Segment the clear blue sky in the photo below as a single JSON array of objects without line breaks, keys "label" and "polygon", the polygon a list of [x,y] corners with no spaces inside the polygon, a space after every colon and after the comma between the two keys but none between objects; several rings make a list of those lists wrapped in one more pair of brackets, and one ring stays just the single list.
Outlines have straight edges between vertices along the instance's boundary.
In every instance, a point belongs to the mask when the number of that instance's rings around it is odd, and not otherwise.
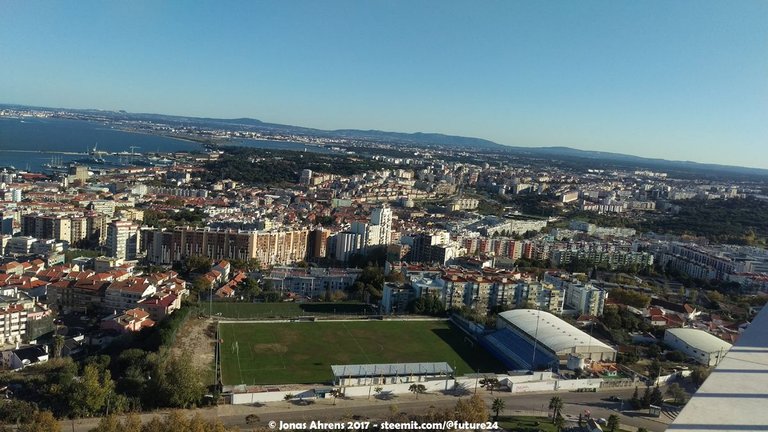
[{"label": "clear blue sky", "polygon": [[348,128],[436,132],[486,138],[503,144],[527,146],[565,146],[665,158],[768,168],[768,0],[712,1],[704,0],[648,1],[446,1],[392,0],[370,1],[52,1],[0,0],[0,102],[81,108],[123,109],[129,111],[217,117],[252,117],[267,121],[327,129]]}]

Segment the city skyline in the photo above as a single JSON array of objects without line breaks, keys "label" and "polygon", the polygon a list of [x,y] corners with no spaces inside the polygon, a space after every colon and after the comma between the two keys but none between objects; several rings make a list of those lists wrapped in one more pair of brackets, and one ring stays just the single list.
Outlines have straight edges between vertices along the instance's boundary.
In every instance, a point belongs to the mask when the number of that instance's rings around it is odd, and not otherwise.
[{"label": "city skyline", "polygon": [[148,3],[103,4],[84,2],[65,7],[51,2],[44,9],[14,1],[4,3],[5,12],[0,18],[0,57],[13,66],[0,71],[0,91],[4,103],[71,108],[90,108],[218,118],[248,117],[270,122],[324,129],[372,129],[403,132],[433,132],[481,138],[512,146],[561,146],[675,160],[768,168],[762,145],[768,133],[768,84],[765,79],[768,4],[744,1],[735,6],[711,2],[646,3],[596,2],[534,4],[501,2],[484,3],[482,9],[464,2],[380,3],[231,3],[227,6]]}]

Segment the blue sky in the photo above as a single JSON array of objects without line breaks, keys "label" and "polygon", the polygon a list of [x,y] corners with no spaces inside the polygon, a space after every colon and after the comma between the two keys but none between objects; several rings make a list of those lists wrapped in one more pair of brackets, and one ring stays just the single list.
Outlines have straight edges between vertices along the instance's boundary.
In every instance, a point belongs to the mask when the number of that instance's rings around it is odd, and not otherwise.
[{"label": "blue sky", "polygon": [[348,128],[436,132],[486,138],[510,146],[564,146],[647,156],[768,168],[768,1],[641,1],[383,1],[115,1],[37,2],[0,0],[0,102],[218,117],[252,117],[267,121],[327,129]]}]

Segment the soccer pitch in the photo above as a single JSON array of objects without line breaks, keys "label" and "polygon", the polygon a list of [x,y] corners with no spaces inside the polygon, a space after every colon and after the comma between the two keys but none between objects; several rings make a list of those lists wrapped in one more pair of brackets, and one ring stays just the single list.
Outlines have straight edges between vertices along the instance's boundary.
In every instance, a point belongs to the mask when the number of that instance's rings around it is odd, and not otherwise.
[{"label": "soccer pitch", "polygon": [[446,321],[361,321],[355,322],[244,323],[221,323],[219,328],[222,380],[225,385],[248,384],[303,384],[326,383],[332,380],[331,365],[337,364],[403,363],[418,362],[448,362],[459,375],[474,372],[504,372],[504,366],[482,348],[467,341],[464,334]]}]

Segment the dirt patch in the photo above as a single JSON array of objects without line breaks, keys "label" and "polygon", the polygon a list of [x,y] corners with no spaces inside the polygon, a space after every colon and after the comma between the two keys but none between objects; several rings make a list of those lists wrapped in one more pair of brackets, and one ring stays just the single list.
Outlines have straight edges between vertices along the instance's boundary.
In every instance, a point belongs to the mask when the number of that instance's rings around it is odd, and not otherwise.
[{"label": "dirt patch", "polygon": [[265,344],[257,344],[253,345],[253,352],[257,354],[266,352],[269,353],[279,353],[281,354],[287,352],[287,348],[285,345],[276,343],[267,343]]},{"label": "dirt patch", "polygon": [[[199,319],[194,316],[190,316],[179,330],[174,344],[171,349],[172,355],[180,355],[184,353],[188,354],[187,358],[200,372],[207,371],[213,372],[215,323],[210,320],[206,319]],[[211,374],[211,381],[214,379]]]}]

